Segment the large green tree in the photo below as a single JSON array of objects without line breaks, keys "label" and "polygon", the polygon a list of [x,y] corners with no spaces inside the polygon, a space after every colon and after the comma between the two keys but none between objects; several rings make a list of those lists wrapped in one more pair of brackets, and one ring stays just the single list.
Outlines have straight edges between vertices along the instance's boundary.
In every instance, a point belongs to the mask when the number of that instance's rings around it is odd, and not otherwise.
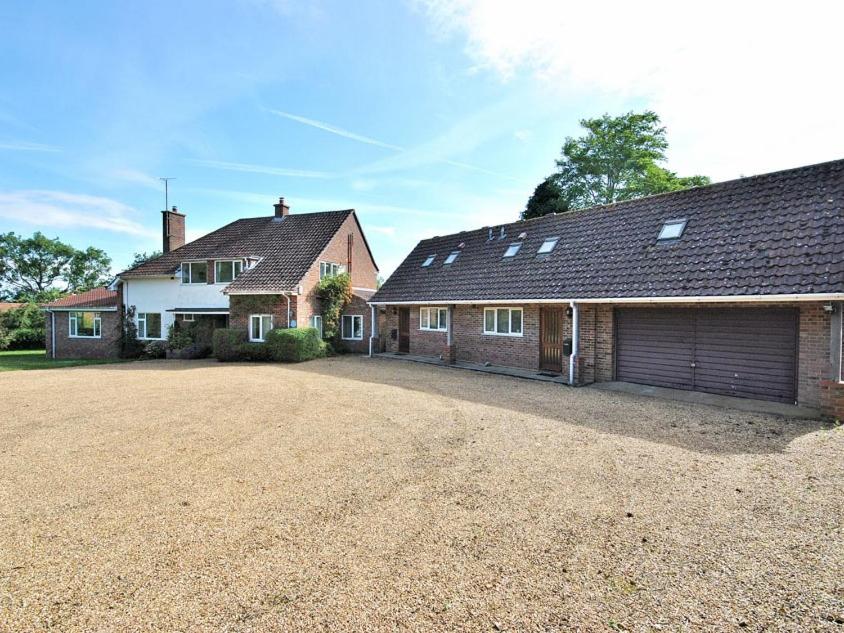
[{"label": "large green tree", "polygon": [[11,233],[0,234],[0,296],[17,301],[48,301],[64,293],[85,291],[108,282],[111,260],[103,250],[92,247],[80,250],[55,238],[51,240],[38,231],[28,238]]},{"label": "large green tree", "polygon": [[[523,218],[536,217],[550,213],[612,203],[644,196],[708,184],[711,180],[704,176],[680,177],[663,166],[668,146],[665,129],[656,113],[648,111],[641,113],[630,112],[614,118],[606,114],[599,118],[582,120],[580,124],[587,131],[583,136],[566,138],[561,157],[557,162],[557,171],[540,184],[522,214]],[[548,195],[556,187],[560,196],[554,201]],[[536,200],[540,187],[544,187],[544,196]]]}]

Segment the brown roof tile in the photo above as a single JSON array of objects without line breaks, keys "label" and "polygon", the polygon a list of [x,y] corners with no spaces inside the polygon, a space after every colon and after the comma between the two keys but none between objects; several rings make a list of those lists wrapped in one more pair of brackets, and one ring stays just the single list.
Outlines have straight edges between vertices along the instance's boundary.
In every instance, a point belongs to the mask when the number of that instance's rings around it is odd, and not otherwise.
[{"label": "brown roof tile", "polygon": [[73,294],[44,305],[45,308],[97,308],[116,307],[118,304],[118,293],[105,287],[100,287],[89,291],[77,294]]},{"label": "brown roof tile", "polygon": [[[731,181],[693,189],[503,225],[507,236],[500,240],[497,226],[491,242],[486,228],[421,241],[372,299],[376,302],[594,298],[829,293],[844,293],[844,160]],[[657,237],[665,220],[687,218],[685,230],[678,241],[658,243]],[[558,235],[560,240],[550,255],[540,256],[536,253],[545,238]],[[527,234],[516,257],[501,258],[505,250],[522,232]],[[442,261],[461,243],[465,244],[456,262],[445,267]],[[438,255],[432,266],[423,269],[422,262],[431,254]]]}]

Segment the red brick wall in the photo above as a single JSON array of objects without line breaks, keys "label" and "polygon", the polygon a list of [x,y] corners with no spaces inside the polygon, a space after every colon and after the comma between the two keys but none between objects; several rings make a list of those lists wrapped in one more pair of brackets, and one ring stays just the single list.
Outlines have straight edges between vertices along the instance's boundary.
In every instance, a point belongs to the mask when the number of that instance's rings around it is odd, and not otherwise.
[{"label": "red brick wall", "polygon": [[[229,327],[232,328],[248,330],[249,316],[253,314],[273,314],[273,328],[288,327],[287,317],[288,313],[287,297],[280,295],[230,295],[230,304]],[[290,307],[291,321],[297,320],[297,296],[290,296]]]},{"label": "red brick wall", "polygon": [[369,349],[369,340],[371,329],[371,314],[370,309],[366,302],[362,297],[355,295],[350,303],[343,312],[344,315],[361,315],[363,323],[363,339],[358,341],[352,340],[342,340],[341,344],[346,351],[357,353],[368,353]]},{"label": "red brick wall", "polygon": [[844,382],[832,380],[824,380],[820,382],[820,406],[823,413],[840,421],[844,421]]},{"label": "red brick wall", "polygon": [[[101,312],[101,338],[70,338],[69,333],[69,321],[68,312],[55,312],[56,334],[56,359],[93,358],[117,358],[119,354],[120,324],[119,312]],[[51,357],[51,345],[52,341],[51,328],[52,317],[50,313],[46,313],[46,342],[47,356]]]}]

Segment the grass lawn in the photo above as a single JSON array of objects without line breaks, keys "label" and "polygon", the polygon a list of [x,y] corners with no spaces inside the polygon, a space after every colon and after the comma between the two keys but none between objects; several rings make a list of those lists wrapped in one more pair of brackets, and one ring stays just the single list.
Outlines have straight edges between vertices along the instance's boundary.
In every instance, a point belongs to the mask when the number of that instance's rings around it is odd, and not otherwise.
[{"label": "grass lawn", "polygon": [[121,362],[117,360],[83,359],[63,359],[55,360],[47,358],[45,350],[22,350],[0,351],[0,372],[7,371],[38,369],[46,369],[86,365]]}]

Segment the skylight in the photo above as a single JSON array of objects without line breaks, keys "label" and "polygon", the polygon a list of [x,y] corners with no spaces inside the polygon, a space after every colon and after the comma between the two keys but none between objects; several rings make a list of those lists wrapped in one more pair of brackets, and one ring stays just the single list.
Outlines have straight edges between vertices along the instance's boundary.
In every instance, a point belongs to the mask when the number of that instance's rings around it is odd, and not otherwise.
[{"label": "skylight", "polygon": [[515,256],[519,251],[521,247],[521,242],[514,242],[516,243],[511,243],[505,252],[503,256],[506,258]]},{"label": "skylight", "polygon": [[426,260],[422,263],[422,267],[429,267],[433,262],[436,256],[436,254],[432,254],[427,257]]},{"label": "skylight", "polygon": [[458,256],[459,256],[460,252],[459,250],[454,250],[456,251],[453,251],[448,255],[444,261],[444,265],[450,264],[454,262]]},{"label": "skylight", "polygon": [[560,237],[551,237],[544,240],[537,253],[540,254],[546,254],[551,252],[555,247]]},{"label": "skylight", "polygon": [[679,219],[675,220],[670,220],[665,222],[662,227],[658,237],[658,241],[678,239],[682,234],[686,225],[686,219]]}]

